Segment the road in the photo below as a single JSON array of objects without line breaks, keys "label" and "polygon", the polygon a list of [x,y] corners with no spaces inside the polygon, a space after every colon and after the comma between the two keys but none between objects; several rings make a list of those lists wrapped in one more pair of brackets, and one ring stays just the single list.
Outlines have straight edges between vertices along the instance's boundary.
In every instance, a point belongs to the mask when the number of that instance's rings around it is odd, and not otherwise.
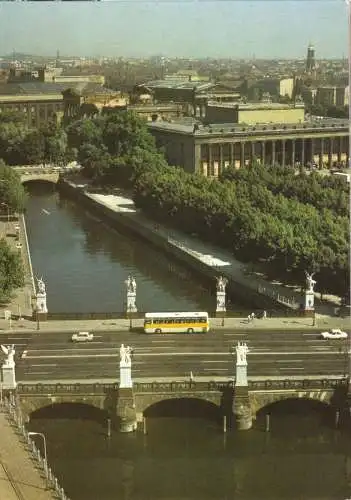
[{"label": "road", "polygon": [[341,340],[329,341],[322,340],[317,333],[310,330],[293,331],[267,331],[243,330],[234,333],[230,330],[221,329],[204,335],[169,334],[161,335],[148,335],[140,333],[102,331],[97,333],[91,343],[71,343],[71,333],[47,333],[43,332],[14,334],[0,334],[0,343],[5,344],[15,343],[16,347],[16,372],[18,381],[70,379],[94,379],[118,378],[119,347],[122,342],[133,347],[132,373],[135,378],[154,377],[188,376],[192,372],[194,376],[216,376],[231,377],[235,372],[235,356],[231,354],[238,340],[247,342],[250,351],[248,355],[248,376],[274,376],[281,375],[285,377],[309,375],[343,375],[348,369],[348,341]]}]

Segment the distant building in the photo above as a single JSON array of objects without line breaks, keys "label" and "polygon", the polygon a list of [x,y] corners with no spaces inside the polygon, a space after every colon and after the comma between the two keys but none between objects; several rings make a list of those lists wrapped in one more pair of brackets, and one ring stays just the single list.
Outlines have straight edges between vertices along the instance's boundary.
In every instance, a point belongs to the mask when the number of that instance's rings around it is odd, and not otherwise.
[{"label": "distant building", "polygon": [[315,54],[315,50],[313,45],[311,44],[309,44],[307,51],[306,66],[306,70],[307,72],[311,72],[315,70],[316,69]]},{"label": "distant building", "polygon": [[349,101],[349,86],[345,87],[346,86],[321,86],[317,88],[315,101],[317,105],[318,104],[328,106],[344,106],[348,105]]},{"label": "distant building", "polygon": [[349,128],[347,120],[335,119],[312,120],[308,122],[294,123],[243,124],[235,123],[210,124],[206,126],[188,119],[188,121],[153,122],[148,124],[149,130],[155,138],[157,146],[164,148],[167,160],[172,165],[177,165],[192,173],[196,172],[205,176],[216,177],[226,168],[231,165],[237,168],[243,167],[249,164],[254,160],[262,164],[279,164],[287,166],[306,165],[315,163],[321,167],[327,166],[331,167],[334,163],[345,164],[349,162]]},{"label": "distant building", "polygon": [[290,100],[293,96],[294,90],[294,78],[291,77],[287,78],[265,78],[255,81],[248,83],[248,88],[246,94],[249,100],[255,101],[261,99],[264,93],[269,93],[276,101],[280,97],[288,97]]},{"label": "distant building", "polygon": [[209,103],[206,108],[206,123],[232,123],[252,125],[260,123],[303,123],[305,118],[304,104],[282,104],[267,102],[268,103],[261,102],[259,103],[215,103]]}]

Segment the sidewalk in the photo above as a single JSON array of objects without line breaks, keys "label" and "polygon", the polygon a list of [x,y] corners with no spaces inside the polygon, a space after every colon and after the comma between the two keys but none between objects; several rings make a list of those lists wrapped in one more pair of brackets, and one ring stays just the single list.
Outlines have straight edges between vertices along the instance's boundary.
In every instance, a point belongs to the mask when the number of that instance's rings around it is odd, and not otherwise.
[{"label": "sidewalk", "polygon": [[[350,332],[350,318],[333,318],[326,316],[316,315],[315,325],[313,327],[313,318],[307,317],[283,317],[260,319],[256,319],[249,323],[246,318],[224,318],[224,326],[222,318],[213,318],[210,320],[211,328],[220,330],[221,328],[237,330],[244,329],[255,329],[264,331],[275,330],[293,330],[310,328],[317,331],[327,330],[331,328],[340,328]],[[100,332],[98,331],[122,332],[130,330],[130,323],[129,319],[107,320],[78,320],[48,321],[39,323],[40,332],[72,332],[83,331]],[[37,327],[37,323],[29,320],[12,320],[10,329],[9,322],[2,319],[0,321],[0,332],[5,333],[38,332]],[[142,329],[143,325],[143,319],[132,319],[132,329]]]},{"label": "sidewalk", "polygon": [[9,423],[4,413],[0,412],[0,500],[52,500],[57,497],[53,494],[52,490],[47,489],[46,481],[40,474],[29,454],[20,438],[16,433],[14,429]]},{"label": "sidewalk", "polygon": [[[171,244],[175,245],[213,269],[216,274],[221,274],[246,287],[255,291],[259,290],[264,295],[277,298],[277,302],[290,303],[290,307],[296,308],[303,300],[299,287],[266,279],[258,265],[244,264],[236,259],[231,253],[213,244],[203,242],[194,235],[190,236],[172,228],[168,228],[149,219],[138,209],[136,209],[132,198],[122,190],[115,190],[119,195],[108,195],[87,193],[90,197],[114,211],[121,213],[126,217],[135,219],[152,233],[160,235]],[[335,316],[335,308],[340,306],[340,297],[325,295],[323,301],[320,300],[319,294],[315,293],[315,308],[317,313],[330,316]]]}]

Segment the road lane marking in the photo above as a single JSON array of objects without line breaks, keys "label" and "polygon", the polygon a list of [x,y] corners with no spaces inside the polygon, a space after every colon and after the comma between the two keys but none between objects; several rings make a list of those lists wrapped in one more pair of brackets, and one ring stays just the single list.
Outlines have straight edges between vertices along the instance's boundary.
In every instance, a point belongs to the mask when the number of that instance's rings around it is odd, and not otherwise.
[{"label": "road lane marking", "polygon": [[202,360],[201,363],[228,363],[231,361],[225,360]]},{"label": "road lane marking", "polygon": [[305,370],[305,368],[303,367],[280,367],[278,369],[281,371],[285,370],[283,371],[290,370],[288,371],[295,370]]},{"label": "road lane marking", "polygon": [[46,364],[42,363],[44,364],[32,364],[31,367],[55,367],[59,366],[59,365],[55,363],[53,364],[49,364],[51,363]]},{"label": "road lane marking", "polygon": [[228,371],[228,368],[203,368],[203,371],[208,371],[213,372],[215,369],[216,373],[218,371]]},{"label": "road lane marking", "polygon": [[302,362],[300,363],[304,362],[304,360],[300,360],[301,359],[297,360],[278,360],[275,362],[280,363],[298,363]]}]

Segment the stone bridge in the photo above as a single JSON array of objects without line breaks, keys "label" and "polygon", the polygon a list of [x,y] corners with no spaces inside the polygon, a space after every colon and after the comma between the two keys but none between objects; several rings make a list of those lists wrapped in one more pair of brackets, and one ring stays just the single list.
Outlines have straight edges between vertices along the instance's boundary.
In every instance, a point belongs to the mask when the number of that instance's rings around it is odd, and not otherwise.
[{"label": "stone bridge", "polygon": [[63,170],[57,167],[14,167],[15,170],[20,174],[21,178],[21,182],[24,183],[32,181],[41,181],[50,182],[56,184],[58,181]]},{"label": "stone bridge", "polygon": [[[66,384],[41,384],[19,383],[16,392],[18,401],[24,417],[29,418],[31,413],[45,407],[63,403],[77,403],[89,405],[105,411],[110,415],[116,415],[120,391],[118,384],[86,384],[82,383]],[[288,399],[306,399],[320,402],[338,409],[345,407],[348,391],[348,379],[340,378],[284,380],[261,380],[249,381],[249,401],[253,416],[273,403]],[[164,401],[172,399],[196,399],[201,400],[217,407],[220,415],[231,413],[235,396],[235,389],[232,381],[215,382],[186,382],[150,382],[133,383],[133,400],[132,405],[136,412],[137,420],[141,421],[148,408]]]}]

